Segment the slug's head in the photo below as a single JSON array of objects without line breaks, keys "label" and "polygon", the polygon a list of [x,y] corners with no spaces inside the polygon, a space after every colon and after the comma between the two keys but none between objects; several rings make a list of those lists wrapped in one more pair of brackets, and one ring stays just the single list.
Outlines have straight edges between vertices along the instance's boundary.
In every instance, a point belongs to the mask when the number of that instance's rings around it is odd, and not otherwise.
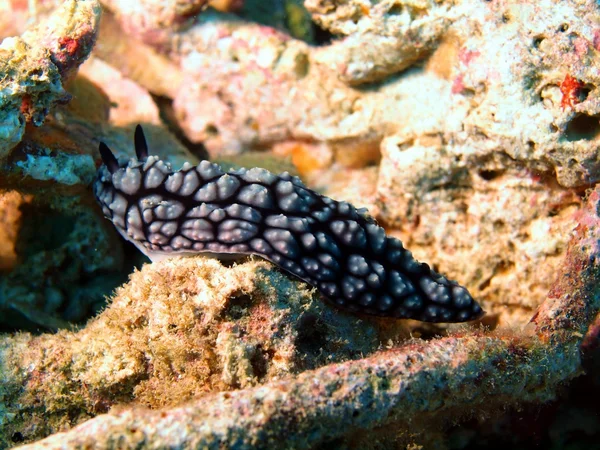
[{"label": "slug's head", "polygon": [[[99,147],[99,151],[105,166],[110,174],[113,174],[121,168],[118,161],[110,149],[104,142],[100,142]],[[148,149],[147,144],[142,127],[138,124],[136,127],[134,137],[136,155],[138,161],[145,161],[148,157]]]},{"label": "slug's head", "polygon": [[[95,196],[101,207],[105,216],[112,221],[119,231],[125,238],[134,242],[144,240],[143,226],[138,208],[133,208],[129,206],[137,204],[139,200],[149,194],[154,172],[159,171],[164,179],[164,173],[171,173],[171,168],[169,164],[159,160],[157,156],[148,156],[148,149],[142,128],[138,125],[135,131],[135,149],[137,158],[133,158],[128,161],[118,160],[106,144],[101,141],[99,149],[104,164],[100,168],[93,187]],[[156,170],[148,171],[150,165]]]}]

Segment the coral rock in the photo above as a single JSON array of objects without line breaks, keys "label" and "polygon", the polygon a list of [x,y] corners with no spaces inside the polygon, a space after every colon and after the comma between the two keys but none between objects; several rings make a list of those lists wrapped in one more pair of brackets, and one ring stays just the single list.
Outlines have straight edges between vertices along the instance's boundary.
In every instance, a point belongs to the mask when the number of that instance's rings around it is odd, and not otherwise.
[{"label": "coral rock", "polygon": [[[600,275],[597,243],[600,238],[600,190],[593,191],[579,217],[579,223],[552,289],[524,332],[486,334],[464,330],[453,336],[429,341],[415,341],[343,362],[336,362],[280,379],[276,361],[290,362],[285,341],[272,350],[280,354],[265,366],[245,362],[255,354],[252,348],[253,337],[268,333],[257,340],[270,349],[271,331],[265,318],[304,310],[307,304],[279,303],[288,288],[271,279],[278,293],[266,303],[275,307],[246,317],[245,309],[261,308],[263,301],[230,300],[236,288],[251,288],[254,262],[228,270],[202,259],[172,261],[148,268],[134,276],[130,285],[121,290],[110,309],[78,334],[33,338],[23,335],[1,341],[2,359],[12,370],[2,369],[6,415],[13,420],[4,424],[8,437],[22,425],[15,408],[27,408],[38,389],[59,388],[57,397],[63,406],[49,419],[46,410],[52,401],[34,407],[45,409],[46,427],[59,417],[76,398],[81,406],[107,408],[105,393],[116,383],[127,387],[124,399],[130,397],[131,387],[140,381],[151,391],[153,377],[163,374],[174,384],[171,393],[197,383],[197,370],[192,377],[184,369],[207,357],[228,370],[217,372],[216,384],[242,380],[273,370],[279,375],[258,386],[253,385],[231,392],[209,393],[178,407],[117,409],[25,448],[45,449],[108,445],[118,439],[128,448],[149,445],[165,447],[314,448],[332,441],[364,447],[377,436],[379,445],[396,446],[430,441],[443,422],[472,417],[475,412],[489,417],[508,407],[526,402],[541,403],[553,398],[559,386],[581,373],[581,344],[590,345],[585,336],[600,310],[598,290]],[[188,341],[198,327],[217,327],[199,335],[202,342],[219,334],[221,339],[212,350],[191,355],[202,343]],[[48,344],[56,350],[44,373],[38,370]],[[332,352],[334,360],[360,341],[339,341],[341,352]],[[212,272],[210,278],[193,276],[195,265],[201,273]],[[240,321],[238,339],[230,338],[237,333],[236,324],[226,324],[232,318]],[[64,398],[64,382],[76,393]],[[71,370],[53,373],[67,361]],[[160,278],[151,278],[153,270],[160,271]],[[186,344],[184,353],[178,353],[182,341]],[[155,301],[135,302],[145,296]],[[329,321],[324,310],[318,316]],[[223,350],[228,356],[225,360],[218,354]],[[322,338],[314,337],[309,342],[317,343]],[[139,374],[151,371],[149,379]],[[192,272],[181,271],[182,263]],[[27,378],[26,390],[20,387]]]},{"label": "coral rock", "polygon": [[119,71],[125,79],[129,79],[156,95],[173,98],[182,87],[183,75],[179,67],[157,51],[134,36],[128,36],[111,13],[105,11],[100,26],[98,44],[94,49],[94,55]]},{"label": "coral rock", "polygon": [[128,33],[139,37],[146,42],[159,43],[165,39],[170,33],[172,28],[184,27],[186,23],[190,23],[195,15],[199,13],[206,5],[209,0],[195,0],[191,1],[179,0],[145,0],[133,2],[114,0],[103,0],[103,5],[113,12]]},{"label": "coral rock", "polygon": [[40,126],[53,105],[66,102],[69,98],[61,83],[88,55],[95,40],[100,13],[99,4],[93,0],[68,0],[45,21],[19,38],[6,38],[0,45],[0,72],[6,74],[0,82],[0,159],[4,159],[8,153],[22,138],[26,121]]},{"label": "coral rock", "polygon": [[[108,308],[79,332],[62,331],[56,335],[33,336],[25,334],[0,338],[0,375],[4,389],[0,395],[4,410],[15,419],[0,424],[0,437],[21,433],[27,441],[41,437],[106,411],[113,406],[131,402],[156,408],[171,408],[198,395],[250,387],[337,361],[355,359],[378,350],[380,340],[394,336],[391,330],[379,330],[375,321],[361,320],[325,304],[311,291],[270,268],[268,263],[253,260],[227,269],[214,259],[197,257],[174,259],[146,266],[131,276],[131,281],[120,289]],[[403,336],[403,327],[397,325],[394,337]]]}]

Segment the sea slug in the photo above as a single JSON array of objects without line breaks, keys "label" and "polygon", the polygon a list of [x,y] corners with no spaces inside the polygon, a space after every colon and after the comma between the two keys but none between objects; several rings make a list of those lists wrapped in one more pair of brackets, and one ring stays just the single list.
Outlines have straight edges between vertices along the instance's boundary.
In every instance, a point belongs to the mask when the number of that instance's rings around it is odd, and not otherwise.
[{"label": "sea slug", "polygon": [[479,318],[484,312],[465,288],[437,273],[424,263],[419,263],[397,238],[389,237],[365,209],[358,209],[346,202],[339,202],[308,189],[299,178],[286,173],[276,175],[262,168],[242,169],[225,172],[216,164],[203,160],[196,168],[187,163],[178,171],[173,171],[170,164],[148,154],[148,148],[142,129],[138,124],[135,134],[136,159],[120,163],[104,143],[99,144],[103,162],[94,185],[94,192],[105,216],[111,220],[124,238],[132,242],[152,260],[180,254],[206,253],[220,257],[254,254],[269,260],[284,270],[317,288],[322,294],[340,307],[360,313],[433,322],[462,322]]}]

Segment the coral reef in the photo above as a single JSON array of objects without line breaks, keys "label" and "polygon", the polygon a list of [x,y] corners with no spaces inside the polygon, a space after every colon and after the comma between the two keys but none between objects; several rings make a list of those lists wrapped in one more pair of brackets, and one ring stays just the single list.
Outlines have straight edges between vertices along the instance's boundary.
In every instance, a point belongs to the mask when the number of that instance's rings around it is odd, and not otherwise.
[{"label": "coral reef", "polygon": [[[49,133],[50,127],[61,128],[54,118],[46,118],[52,108],[67,101],[70,97],[64,87],[73,77],[74,71],[89,54],[95,40],[100,12],[99,3],[92,1],[67,1],[43,21],[20,37],[6,38],[1,45],[0,63],[5,74],[1,81],[3,125],[0,145],[3,161],[0,186],[8,191],[2,193],[5,220],[1,222],[2,233],[11,239],[2,250],[4,260],[11,259],[0,281],[0,325],[17,328],[47,327],[52,328],[67,327],[69,320],[81,320],[97,309],[106,291],[100,274],[106,273],[106,283],[115,285],[124,279],[117,272],[121,269],[123,256],[120,248],[109,250],[109,245],[117,245],[112,232],[75,194],[83,192],[95,173],[94,159],[79,148],[82,140],[74,136],[68,138]],[[56,124],[39,128],[45,121]],[[97,279],[91,280],[91,274],[98,274]]]},{"label": "coral reef", "polygon": [[[401,70],[375,61],[370,55],[347,56],[339,47],[349,45],[349,38],[367,52],[377,52],[378,57],[387,57],[389,52],[364,34],[375,28],[397,30],[394,20],[410,21],[410,3],[386,1],[370,8],[368,16],[329,18],[332,31],[354,32],[348,38],[325,47],[314,48],[259,26],[228,20],[218,20],[221,16],[203,15],[191,29],[173,36],[171,55],[189,77],[180,98],[175,100],[189,138],[204,141],[213,152],[242,150],[271,141],[292,137],[336,142],[345,139],[379,140],[398,133],[408,143],[416,139],[439,136],[444,142],[454,142],[447,148],[450,153],[471,148],[480,161],[497,149],[531,169],[545,172],[555,170],[561,186],[578,187],[592,182],[588,175],[598,170],[590,137],[594,136],[593,119],[598,113],[595,109],[597,76],[592,68],[598,57],[593,44],[594,30],[588,25],[597,11],[591,3],[566,3],[560,11],[551,7],[551,2],[529,4],[510,3],[503,9],[486,2],[459,2],[451,7],[447,3],[423,2],[422,9],[410,23],[409,40],[400,31],[396,40],[421,49],[431,33],[436,36],[436,46],[420,55],[420,65],[398,76],[385,78]],[[377,89],[354,89],[339,79],[340,70],[354,65],[372,66],[377,75],[369,74],[371,81],[388,81]],[[572,108],[561,108],[561,84],[568,73],[584,86]],[[444,14],[452,19],[450,23],[431,32],[433,18]],[[362,1],[352,1],[352,10],[361,11]],[[345,15],[347,5],[335,8],[335,14]],[[415,61],[408,57],[391,59],[409,64]],[[347,59],[329,66],[331,62],[343,56]],[[576,19],[586,14],[591,20],[583,21]],[[203,99],[213,103],[209,109]]]},{"label": "coral reef", "polygon": [[440,142],[418,141],[406,146],[393,136],[383,143],[383,160],[378,181],[378,194],[381,201],[381,215],[389,226],[402,229],[398,235],[418,258],[425,255],[441,267],[452,267],[449,276],[461,279],[472,291],[475,298],[493,299],[484,308],[491,314],[497,314],[509,323],[525,322],[544,297],[554,277],[552,270],[539,271],[539,260],[547,267],[556,269],[564,256],[570,231],[575,225],[574,214],[580,206],[580,196],[574,191],[563,188],[547,175],[521,168],[510,168],[509,157],[504,166],[469,163],[467,157],[456,159],[456,154],[448,151]]},{"label": "coral reef", "polygon": [[[98,26],[99,3],[89,0],[9,0],[0,4],[0,37],[9,37],[0,44],[0,122],[0,327],[4,330],[64,329],[104,307],[104,298],[141,259],[125,245],[94,203],[90,185],[100,161],[97,142],[105,141],[121,159],[130,156],[130,137],[135,124],[141,121],[158,155],[176,167],[210,157],[233,167],[268,166],[274,173],[293,168],[310,188],[364,207],[419,258],[464,284],[488,312],[482,328],[385,321],[348,315],[319,301],[315,292],[258,261],[226,266],[203,258],[179,259],[146,266],[119,289],[111,304],[87,325],[53,334],[2,334],[0,340],[0,448],[57,434],[32,445],[37,448],[185,446],[275,448],[446,446],[449,432],[465,445],[486,427],[512,437],[517,420],[528,430],[540,411],[562,432],[544,430],[560,448],[570,444],[569,437],[592,430],[594,421],[572,420],[594,407],[560,399],[543,408],[585,370],[580,389],[598,390],[598,242],[600,105],[599,101],[600,7],[592,0],[539,1],[311,0],[228,1],[194,2],[144,0],[136,5],[107,0]],[[82,65],[97,37],[91,58]]]},{"label": "coral reef", "polygon": [[334,7],[328,2],[320,0],[306,0],[305,5],[318,25],[334,34],[345,38],[331,44],[316,60],[326,64],[336,71],[344,82],[355,85],[382,80],[407,68],[433,51],[443,36],[453,33],[452,27],[456,24],[455,20],[468,13],[470,8],[479,9],[471,2],[401,1],[388,0],[377,2],[358,0],[342,0]]},{"label": "coral reef", "polygon": [[[12,215],[19,215],[18,221],[13,223],[14,251],[18,258],[10,269],[0,280],[0,309],[2,316],[0,323],[15,328],[66,328],[69,321],[79,321],[98,311],[103,304],[107,286],[116,286],[125,280],[120,271],[123,264],[123,254],[113,233],[95,212],[84,206],[78,197],[57,196],[51,201],[32,195],[23,196],[14,191],[3,194],[4,199],[13,198]],[[6,233],[10,229],[3,223],[3,229]]]},{"label": "coral reef", "polygon": [[[76,322],[86,318],[104,305],[104,296],[113,288],[125,280],[123,250],[117,234],[109,222],[105,221],[95,205],[91,192],[87,189],[96,173],[94,161],[99,125],[69,118],[66,126],[53,119],[41,128],[28,130],[23,140],[13,152],[14,157],[2,169],[1,187],[9,192],[3,194],[3,213],[7,219],[0,222],[1,233],[11,237],[11,244],[1,249],[3,261],[9,261],[0,280],[0,324],[13,328],[35,329],[39,327],[52,329],[68,327],[68,321]],[[162,127],[149,125],[148,129],[172,162],[181,165],[183,160],[192,159]],[[116,149],[127,150],[125,142],[129,140],[130,130],[119,130],[107,126],[103,136]]]},{"label": "coral reef", "polygon": [[157,44],[162,42],[169,37],[173,29],[179,29],[193,22],[193,17],[205,7],[207,0],[195,0],[191,1],[183,0],[146,0],[134,2],[125,2],[117,0],[103,0],[103,5],[114,14],[117,19],[128,33],[139,37],[145,41]]},{"label": "coral reef", "polygon": [[[92,57],[82,65],[76,81],[84,79],[101,88],[103,93],[115,104],[108,110],[108,117],[95,121],[110,121],[111,125],[126,127],[133,123],[149,123],[157,126],[161,124],[159,109],[148,92],[137,83],[125,76],[108,63],[96,57]],[[74,114],[80,117],[86,112],[77,110]],[[69,89],[71,93],[74,89]]]},{"label": "coral reef", "polygon": [[[182,87],[183,79],[183,74],[177,65],[171,62],[163,55],[144,43],[138,37],[126,35],[115,18],[105,11],[101,23],[99,41],[94,50],[94,55],[110,65],[120,72],[123,77],[137,83],[147,90],[158,96],[174,97]],[[145,64],[139,64],[141,60]]]}]

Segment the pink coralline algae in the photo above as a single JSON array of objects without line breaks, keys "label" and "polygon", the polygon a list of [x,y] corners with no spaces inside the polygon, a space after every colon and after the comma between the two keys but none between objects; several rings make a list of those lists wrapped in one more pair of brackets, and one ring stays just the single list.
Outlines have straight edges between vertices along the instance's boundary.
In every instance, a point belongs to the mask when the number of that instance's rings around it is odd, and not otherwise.
[{"label": "pink coralline algae", "polygon": [[178,0],[146,0],[133,2],[114,0],[103,0],[103,5],[116,16],[122,25],[130,34],[138,36],[148,42],[159,44],[171,35],[173,29],[184,28],[192,23],[199,12],[206,7],[208,0],[191,0],[186,1]]}]

